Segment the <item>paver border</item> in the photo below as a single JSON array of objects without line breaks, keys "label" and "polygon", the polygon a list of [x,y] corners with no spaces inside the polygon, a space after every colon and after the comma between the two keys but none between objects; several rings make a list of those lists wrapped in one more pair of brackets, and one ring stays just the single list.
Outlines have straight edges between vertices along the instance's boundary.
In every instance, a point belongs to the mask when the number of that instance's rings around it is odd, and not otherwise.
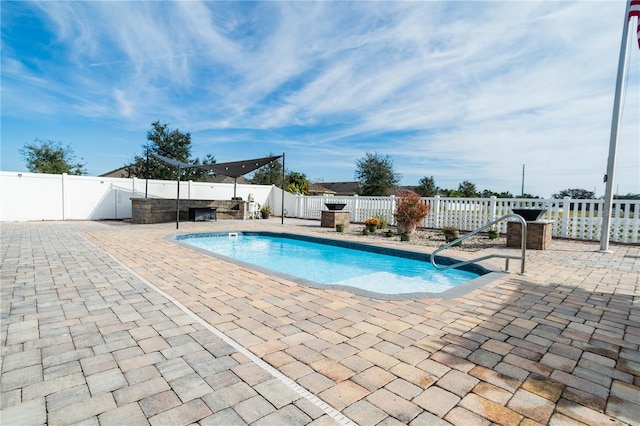
[{"label": "paver border", "polygon": [[[265,235],[315,242],[322,244],[337,246],[419,260],[423,260],[429,253],[408,250],[350,241],[345,241],[322,237],[311,236],[286,232],[260,231],[220,231],[218,232],[195,232],[177,233],[166,236],[165,239],[191,250],[250,269],[263,273],[285,279],[307,287],[323,290],[337,290],[346,291],[359,296],[380,300],[391,301],[426,299],[451,299],[463,296],[479,288],[497,281],[509,275],[509,271],[499,271],[477,264],[466,265],[464,269],[484,273],[480,276],[442,292],[417,292],[394,294],[379,293],[351,286],[336,284],[322,284],[293,275],[260,266],[216,253],[194,246],[182,241],[190,237],[198,237],[215,236],[228,234]],[[446,264],[451,264],[460,260],[451,257],[437,256],[438,262]]]}]

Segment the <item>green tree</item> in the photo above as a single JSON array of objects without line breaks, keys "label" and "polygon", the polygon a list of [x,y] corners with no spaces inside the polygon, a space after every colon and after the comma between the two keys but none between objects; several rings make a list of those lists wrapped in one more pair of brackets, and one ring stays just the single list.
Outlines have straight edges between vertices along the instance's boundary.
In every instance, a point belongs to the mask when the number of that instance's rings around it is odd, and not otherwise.
[{"label": "green tree", "polygon": [[469,181],[466,180],[459,184],[458,191],[461,195],[463,197],[477,197],[478,193],[475,184],[474,184]]},{"label": "green tree", "polygon": [[594,192],[583,189],[575,188],[573,189],[565,189],[557,193],[552,195],[553,198],[558,199],[565,198],[563,197],[567,196],[573,199],[594,199],[595,197]]},{"label": "green tree", "polygon": [[[250,179],[251,183],[258,185],[273,185],[279,188],[283,187],[282,186],[283,165],[279,158],[256,170]],[[293,193],[299,193],[304,195],[308,194],[310,184],[307,178],[306,174],[298,172],[285,170],[285,181],[286,191]],[[274,156],[274,153],[270,153],[266,156]]]},{"label": "green tree", "polygon": [[433,176],[427,177],[426,176],[419,180],[419,186],[416,188],[416,192],[422,197],[432,197],[438,194],[438,189],[435,183]]},{"label": "green tree", "polygon": [[629,193],[625,195],[614,195],[613,199],[628,200],[636,200],[640,199],[640,194]]},{"label": "green tree", "polygon": [[60,141],[35,139],[33,143],[24,145],[19,151],[25,161],[27,167],[30,172],[37,173],[60,174],[65,173],[73,175],[81,175],[86,174],[85,165],[76,161],[74,153],[72,149],[68,144],[65,148]]},{"label": "green tree", "polygon": [[508,191],[504,191],[500,193],[495,192],[487,189],[486,189],[479,193],[479,197],[485,198],[489,198],[493,196],[497,197],[498,198],[515,198],[513,194],[512,194]]},{"label": "green tree", "polygon": [[365,196],[384,195],[393,194],[400,180],[401,175],[395,172],[393,162],[388,155],[366,153],[365,157],[356,160],[356,179],[360,182],[361,186],[360,194]]},{"label": "green tree", "polygon": [[[255,171],[251,179],[250,178],[251,183],[258,185],[274,185],[278,187],[282,186],[283,165],[279,158],[261,167]],[[269,156],[273,156],[273,153],[269,153],[268,157]]]},{"label": "green tree", "polygon": [[[198,157],[191,159],[191,133],[184,133],[176,129],[169,129],[167,123],[162,124],[158,121],[152,123],[152,129],[147,132],[147,142],[143,147],[143,155],[135,156],[132,162],[125,166],[129,177],[147,177],[147,169],[149,179],[177,180],[177,168],[154,157],[152,153],[174,159],[178,161],[194,165],[209,164],[214,164],[216,161],[213,155],[207,154],[201,161]],[[207,170],[196,168],[187,168],[181,171],[181,180],[205,181],[210,174]]]},{"label": "green tree", "polygon": [[287,191],[291,193],[298,193],[304,195],[308,194],[310,184],[306,176],[306,174],[292,171],[286,175],[287,187]]}]

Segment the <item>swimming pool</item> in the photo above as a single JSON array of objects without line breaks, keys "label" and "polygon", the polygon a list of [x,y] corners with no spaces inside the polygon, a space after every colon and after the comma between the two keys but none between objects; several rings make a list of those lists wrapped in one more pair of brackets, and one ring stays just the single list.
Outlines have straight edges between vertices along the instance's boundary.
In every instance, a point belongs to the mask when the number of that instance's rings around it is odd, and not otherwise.
[{"label": "swimming pool", "polygon": [[[465,292],[486,282],[479,278],[487,276],[489,271],[477,265],[468,265],[465,269],[435,270],[426,254],[351,242],[293,234],[265,232],[223,232],[179,235],[175,237],[178,242],[212,255],[255,269],[260,269],[315,288],[341,289],[372,297],[388,299],[402,299],[433,296],[442,297],[456,297],[464,287]],[[452,263],[451,259],[439,258],[438,262],[443,264]]]}]

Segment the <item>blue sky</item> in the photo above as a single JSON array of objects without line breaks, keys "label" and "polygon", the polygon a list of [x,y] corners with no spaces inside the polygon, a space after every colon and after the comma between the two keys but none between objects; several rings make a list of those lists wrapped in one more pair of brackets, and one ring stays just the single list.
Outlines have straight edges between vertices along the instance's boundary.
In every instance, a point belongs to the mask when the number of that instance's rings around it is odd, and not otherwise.
[{"label": "blue sky", "polygon": [[[353,181],[356,160],[376,151],[391,158],[405,185],[416,185],[423,176],[433,176],[439,187],[454,188],[467,179],[479,188],[520,193],[525,163],[525,192],[546,197],[565,188],[585,188],[603,196],[616,75],[625,6],[625,1],[570,1],[274,2],[108,2],[14,2],[2,1],[1,170],[26,171],[18,149],[37,138],[61,141],[82,158],[90,175],[98,175],[122,166],[142,151],[151,122],[161,121],[192,135],[194,157],[211,153],[221,163],[285,152],[287,169],[304,173],[311,181]],[[632,39],[626,93],[618,152],[616,187],[620,193],[640,193],[640,58],[638,46]]]}]

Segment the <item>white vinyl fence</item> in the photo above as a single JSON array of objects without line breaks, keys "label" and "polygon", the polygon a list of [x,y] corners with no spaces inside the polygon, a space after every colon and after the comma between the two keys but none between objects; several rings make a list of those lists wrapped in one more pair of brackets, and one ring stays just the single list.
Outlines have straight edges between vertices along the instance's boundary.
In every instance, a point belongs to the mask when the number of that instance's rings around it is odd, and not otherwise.
[{"label": "white vinyl fence", "polygon": [[[585,240],[599,240],[602,221],[603,200],[579,200],[566,197],[562,199],[503,199],[494,197],[488,198],[446,198],[437,196],[422,199],[431,206],[430,214],[422,221],[422,227],[433,228],[441,228],[445,226],[454,226],[461,230],[471,231],[519,208],[538,208],[546,210],[540,220],[553,221],[553,236],[558,237]],[[350,211],[351,222],[361,222],[370,217],[383,217],[391,224],[395,224],[392,213],[395,209],[395,197],[382,197],[298,196],[295,200],[295,210],[289,210],[289,216],[311,219],[320,219],[322,210],[326,209],[323,203],[346,203],[345,210]],[[614,200],[610,224],[610,239],[617,242],[640,243],[640,200]],[[499,224],[499,232],[506,232],[506,221]]]},{"label": "white vinyl fence", "polygon": [[[57,220],[89,220],[131,218],[131,198],[147,196],[157,198],[176,198],[177,182],[172,181],[63,175],[55,175],[0,171],[0,221]],[[432,207],[430,212],[421,225],[428,228],[453,226],[466,231],[474,230],[494,219],[511,212],[512,208],[542,208],[546,210],[542,220],[553,220],[553,236],[585,240],[599,240],[602,220],[603,200],[548,199],[448,198],[437,197],[422,199]],[[308,196],[292,195],[272,186],[237,184],[235,195],[247,200],[250,194],[259,205],[270,204],[276,216],[284,206],[286,216],[291,217],[320,220],[326,202],[345,203],[352,223],[360,223],[373,216],[386,218],[390,224],[394,224],[395,197],[372,197]],[[614,200],[611,220],[610,241],[628,243],[640,243],[640,200]],[[180,183],[180,199],[232,199],[235,185],[185,181]],[[499,225],[500,232],[506,232],[506,221]]]},{"label": "white vinyl fence", "polygon": [[[131,198],[144,198],[146,193],[148,197],[175,199],[177,192],[177,181],[148,180],[133,178],[113,178],[69,175],[63,173],[59,175],[1,171],[0,176],[0,221],[61,220],[90,220],[123,219],[131,217]],[[234,184],[229,184],[183,181],[180,185],[180,199],[228,200],[234,196]],[[262,205],[269,203],[276,213],[281,205],[280,197],[281,191],[271,186],[237,184],[236,195],[246,201],[251,193],[256,202]]]}]

